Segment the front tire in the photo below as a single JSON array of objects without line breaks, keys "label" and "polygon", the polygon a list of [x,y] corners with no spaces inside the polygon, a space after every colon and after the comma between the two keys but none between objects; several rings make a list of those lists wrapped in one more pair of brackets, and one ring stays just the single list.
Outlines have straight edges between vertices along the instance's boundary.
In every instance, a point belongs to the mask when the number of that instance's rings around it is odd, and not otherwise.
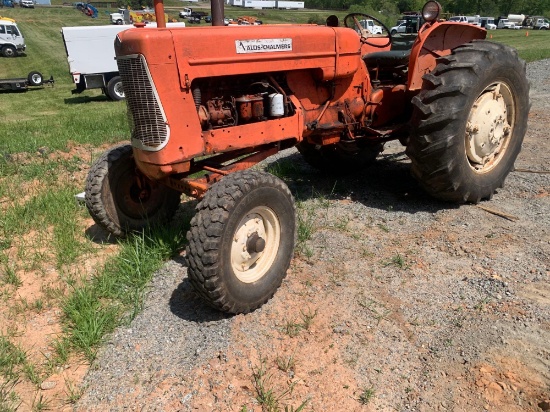
[{"label": "front tire", "polygon": [[148,179],[138,171],[133,156],[131,145],[122,145],[107,150],[94,164],[87,175],[85,194],[85,202],[91,216],[97,224],[116,237],[124,237],[127,233],[141,231],[145,228],[163,224],[173,217],[180,203],[181,193]]},{"label": "front tire", "polygon": [[197,207],[198,212],[191,222],[191,227],[187,235],[188,243],[186,254],[190,282],[201,296],[214,307],[222,311],[232,313],[247,313],[261,306],[271,298],[286,275],[294,250],[296,235],[295,201],[286,185],[279,179],[267,173],[250,170],[246,170],[228,175],[210,189]]},{"label": "front tire", "polygon": [[2,54],[3,56],[8,58],[11,57],[15,57],[17,54],[16,48],[10,45],[5,45],[2,49]]},{"label": "front tire", "polygon": [[529,107],[529,85],[526,77],[525,62],[519,59],[516,51],[507,46],[484,41],[476,41],[456,48],[451,55],[439,58],[437,65],[433,72],[424,76],[423,89],[412,101],[414,108],[411,124],[412,128],[411,139],[407,147],[407,153],[412,161],[412,174],[429,193],[445,201],[476,203],[483,199],[490,199],[496,189],[503,186],[505,178],[512,169],[519,153],[526,130]]}]

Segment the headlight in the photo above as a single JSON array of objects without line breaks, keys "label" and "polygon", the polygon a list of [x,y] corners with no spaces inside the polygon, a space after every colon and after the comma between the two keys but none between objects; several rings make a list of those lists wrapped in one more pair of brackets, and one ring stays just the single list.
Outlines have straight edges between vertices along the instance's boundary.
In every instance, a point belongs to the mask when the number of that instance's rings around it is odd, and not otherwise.
[{"label": "headlight", "polygon": [[436,21],[440,14],[441,10],[441,5],[436,1],[428,1],[424,6],[422,10],[422,15],[425,21],[428,22]]}]

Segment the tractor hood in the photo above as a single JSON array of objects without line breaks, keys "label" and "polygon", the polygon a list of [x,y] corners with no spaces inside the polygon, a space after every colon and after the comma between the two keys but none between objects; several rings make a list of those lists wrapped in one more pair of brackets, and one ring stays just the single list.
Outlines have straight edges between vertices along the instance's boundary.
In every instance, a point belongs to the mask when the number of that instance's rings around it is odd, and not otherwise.
[{"label": "tractor hood", "polygon": [[209,27],[174,29],[155,29],[143,28],[127,30],[119,34],[115,47],[117,57],[133,54],[143,54],[149,65],[174,63],[175,57],[182,87],[187,88],[190,81],[198,78],[295,70],[314,69],[318,80],[324,81],[350,76],[358,70],[360,61],[360,39],[355,31],[347,28],[338,28],[310,25],[264,25],[266,26]]}]

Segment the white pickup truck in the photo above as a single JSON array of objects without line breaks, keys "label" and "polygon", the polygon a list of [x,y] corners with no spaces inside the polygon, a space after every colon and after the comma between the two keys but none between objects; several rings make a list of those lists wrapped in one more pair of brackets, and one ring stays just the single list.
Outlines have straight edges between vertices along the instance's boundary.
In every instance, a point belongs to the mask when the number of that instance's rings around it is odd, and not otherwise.
[{"label": "white pickup truck", "polygon": [[520,25],[516,25],[515,23],[510,21],[507,19],[500,19],[498,22],[497,28],[500,29],[520,29],[521,27]]},{"label": "white pickup truck", "polygon": [[371,34],[382,34],[382,27],[378,25],[375,25],[373,20],[367,19],[365,20],[360,20],[359,23],[362,27],[363,29],[368,31]]}]

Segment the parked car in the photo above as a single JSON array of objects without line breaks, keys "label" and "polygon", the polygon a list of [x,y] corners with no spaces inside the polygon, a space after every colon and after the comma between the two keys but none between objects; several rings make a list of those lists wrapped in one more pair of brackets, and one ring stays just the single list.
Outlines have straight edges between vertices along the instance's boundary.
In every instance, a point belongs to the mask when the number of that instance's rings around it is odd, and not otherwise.
[{"label": "parked car", "polygon": [[25,8],[34,8],[35,6],[34,1],[32,0],[20,0],[20,7]]},{"label": "parked car", "polygon": [[398,33],[406,33],[407,23],[408,22],[404,21],[397,26],[395,26],[391,27],[390,32],[392,36]]},{"label": "parked car", "polygon": [[423,18],[419,15],[414,15],[407,15],[403,16],[403,19],[398,20],[397,26],[393,26],[390,30],[390,34],[393,36],[399,33],[404,33],[409,34],[418,33],[418,31],[424,22]]},{"label": "parked car", "polygon": [[468,23],[468,18],[465,16],[451,16],[448,21],[453,22]]}]

